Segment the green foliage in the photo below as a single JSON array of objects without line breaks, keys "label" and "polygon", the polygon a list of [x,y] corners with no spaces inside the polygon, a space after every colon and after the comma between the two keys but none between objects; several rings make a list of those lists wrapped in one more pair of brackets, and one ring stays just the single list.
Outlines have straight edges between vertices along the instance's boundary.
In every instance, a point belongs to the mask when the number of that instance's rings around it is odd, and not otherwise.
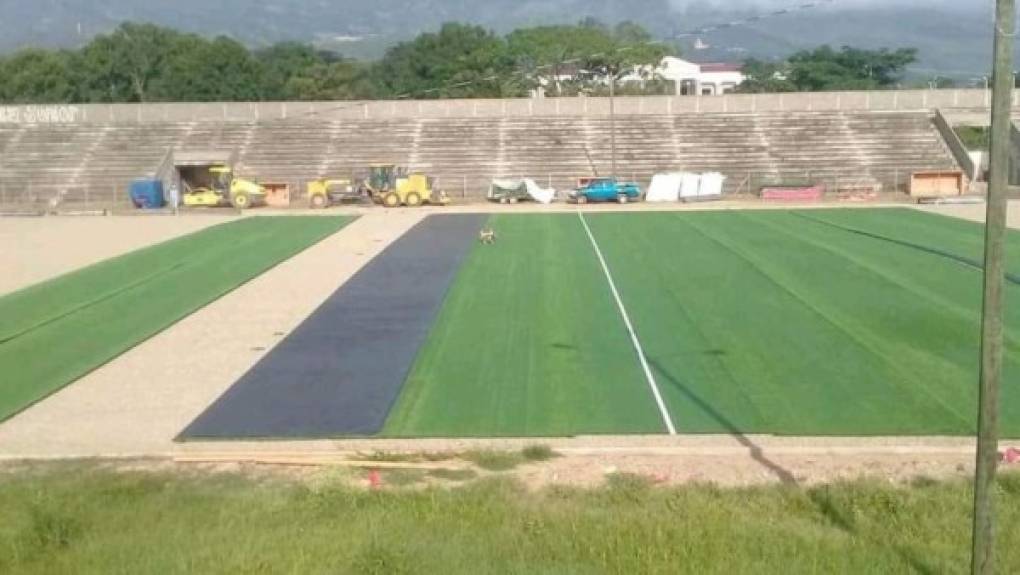
[{"label": "green foliage", "polygon": [[786,63],[772,62],[751,58],[745,61],[743,71],[746,77],[745,82],[737,87],[737,91],[749,93],[790,92],[799,90],[786,74]]},{"label": "green foliage", "polygon": [[575,26],[547,26],[517,30],[507,36],[507,48],[531,89],[544,85],[549,96],[575,95],[579,93],[602,94],[608,90],[607,78],[618,80],[625,76],[634,76],[643,82],[629,82],[620,87],[620,94],[673,93],[664,82],[655,80],[654,70],[665,56],[673,54],[674,50],[664,44],[653,42],[650,34],[642,27],[632,22],[623,22],[611,29],[596,21],[588,19]]},{"label": "green foliage", "polygon": [[[0,475],[0,572],[7,573],[448,573],[918,573],[958,573],[968,569],[971,490],[963,481],[938,482],[916,488],[875,481],[860,481],[808,488],[773,486],[732,489],[698,485],[653,489],[639,478],[623,475],[609,477],[610,486],[595,489],[557,488],[529,492],[510,480],[473,481],[463,486],[370,491],[346,486],[343,480],[313,488],[301,482],[227,475],[97,471],[93,466],[48,465],[37,471],[7,471]],[[1016,498],[1017,474],[1000,477],[996,558],[1000,573],[1020,571],[1020,498]]]},{"label": "green foliage", "polygon": [[230,38],[219,37],[210,42],[200,41],[192,42],[180,41],[170,58],[158,83],[155,99],[174,101],[249,101],[261,99],[260,71],[256,62],[246,48]]},{"label": "green foliage", "polygon": [[431,477],[447,481],[459,482],[471,480],[477,478],[478,474],[475,470],[471,469],[441,468],[429,471],[428,475]]},{"label": "green foliage", "polygon": [[954,130],[960,138],[966,148],[970,150],[983,151],[988,151],[990,144],[989,139],[990,135],[988,127],[978,126],[955,126]]},{"label": "green foliage", "polygon": [[[522,97],[539,88],[550,96],[605,95],[613,78],[621,95],[671,94],[675,87],[656,76],[656,68],[664,56],[677,54],[672,46],[654,41],[647,29],[630,21],[611,27],[589,17],[576,25],[551,25],[517,29],[503,37],[480,26],[447,22],[435,33],[425,33],[390,48],[379,62],[362,63],[297,42],[283,42],[253,52],[234,39],[221,36],[211,39],[149,24],[125,23],[108,35],[100,35],[78,51],[23,50],[0,60],[0,102],[49,103],[86,102],[330,100],[385,98],[481,98]],[[897,84],[906,66],[915,61],[916,49],[866,50],[823,46],[815,50],[798,52],[780,64],[749,59],[744,67],[749,79],[740,91],[759,92],[886,88]]]},{"label": "green foliage", "polygon": [[331,52],[316,50],[308,45],[287,41],[256,53],[256,57],[262,68],[262,97],[266,100],[338,100],[368,97],[373,93],[367,74],[367,67]]},{"label": "green foliage", "polygon": [[426,471],[419,469],[389,469],[382,472],[383,483],[393,487],[408,487],[416,485],[425,480],[426,476]]},{"label": "green foliage", "polygon": [[[644,78],[669,50],[650,41],[652,36],[640,26],[625,21],[613,30],[591,20],[575,26],[549,26],[517,30],[504,37],[478,26],[448,22],[437,33],[427,33],[392,47],[378,63],[361,63],[297,42],[282,42],[254,52],[232,39],[223,36],[210,39],[148,24],[125,23],[111,33],[98,36],[78,52],[26,50],[0,60],[0,75],[6,80],[0,88],[0,102],[53,103],[72,102],[249,101],[390,98],[519,97],[552,79],[554,95],[604,92],[607,74],[622,76],[641,66]],[[660,82],[622,87],[620,93],[665,93],[669,89]],[[557,79],[566,75],[577,76],[568,82]]]},{"label": "green foliage", "polygon": [[524,462],[523,456],[517,452],[512,452],[492,450],[481,450],[466,451],[462,456],[462,458],[473,463],[482,469],[495,472],[506,471],[513,469]]},{"label": "green foliage", "polygon": [[83,78],[78,96],[82,101],[109,102],[142,102],[157,99],[150,92],[151,85],[165,78],[172,58],[190,37],[169,29],[147,24],[125,23],[111,34],[98,36],[80,52]]},{"label": "green foliage", "polygon": [[374,452],[358,454],[355,459],[362,461],[385,462],[430,462],[447,461],[457,457],[457,453],[440,451],[434,452],[398,452],[374,451]]},{"label": "green foliage", "polygon": [[905,68],[916,60],[917,51],[913,48],[866,50],[845,46],[838,51],[827,45],[814,50],[797,52],[780,64],[753,59],[746,61],[744,71],[749,80],[739,88],[743,92],[824,91],[831,90],[869,90],[893,87],[900,80]]},{"label": "green foliage", "polygon": [[541,444],[537,444],[524,447],[521,452],[522,456],[527,460],[536,462],[545,461],[559,457],[559,454],[547,445]]},{"label": "green foliage", "polygon": [[424,98],[459,97],[506,97],[523,95],[523,86],[513,78],[513,62],[508,56],[503,39],[481,27],[449,22],[443,26],[438,33],[426,33],[409,42],[402,43],[390,49],[373,70],[374,79],[385,97],[405,97],[409,94]]},{"label": "green foliage", "polygon": [[0,76],[3,80],[0,84],[0,102],[18,100],[28,103],[38,103],[66,101],[77,99],[73,70],[75,57],[72,53],[64,51],[50,51],[34,49],[25,49],[5,59],[0,59]]}]

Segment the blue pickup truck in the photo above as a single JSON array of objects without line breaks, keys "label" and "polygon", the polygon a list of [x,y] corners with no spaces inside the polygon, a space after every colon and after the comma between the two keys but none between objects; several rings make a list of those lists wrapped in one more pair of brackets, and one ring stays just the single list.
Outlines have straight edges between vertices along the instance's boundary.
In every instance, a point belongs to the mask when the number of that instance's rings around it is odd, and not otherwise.
[{"label": "blue pickup truck", "polygon": [[579,204],[584,204],[589,202],[616,201],[621,204],[641,199],[641,189],[636,183],[620,182],[613,178],[608,177],[604,178],[595,178],[589,181],[583,186],[569,192],[569,199]]}]

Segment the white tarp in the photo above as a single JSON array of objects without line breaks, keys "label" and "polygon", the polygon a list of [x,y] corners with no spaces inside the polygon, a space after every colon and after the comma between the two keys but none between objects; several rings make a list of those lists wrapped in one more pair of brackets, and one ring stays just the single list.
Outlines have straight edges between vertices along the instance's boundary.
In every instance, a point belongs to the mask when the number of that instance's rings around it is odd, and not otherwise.
[{"label": "white tarp", "polygon": [[654,174],[645,198],[645,202],[676,202],[679,198],[682,178],[682,174],[678,173]]},{"label": "white tarp", "polygon": [[508,179],[492,179],[492,187],[504,190],[519,190],[522,188],[526,191],[529,197],[535,201],[545,204],[551,203],[555,197],[555,189],[551,188],[546,189],[539,186],[533,179],[527,178],[522,180]]},{"label": "white tarp", "polygon": [[698,196],[700,198],[704,198],[721,197],[723,188],[723,183],[726,178],[721,173],[715,172],[711,172],[702,174]]},{"label": "white tarp", "polygon": [[662,202],[691,201],[701,199],[715,199],[721,197],[725,176],[717,172],[711,172],[703,174],[688,172],[654,174],[645,200],[649,202]]},{"label": "white tarp", "polygon": [[682,179],[680,195],[682,199],[698,198],[701,180],[701,175],[696,173],[688,173],[686,172],[682,174]]},{"label": "white tarp", "polygon": [[543,188],[537,185],[535,181],[529,178],[523,179],[529,195],[534,200],[543,204],[548,204],[552,202],[555,197],[556,192],[554,188]]}]

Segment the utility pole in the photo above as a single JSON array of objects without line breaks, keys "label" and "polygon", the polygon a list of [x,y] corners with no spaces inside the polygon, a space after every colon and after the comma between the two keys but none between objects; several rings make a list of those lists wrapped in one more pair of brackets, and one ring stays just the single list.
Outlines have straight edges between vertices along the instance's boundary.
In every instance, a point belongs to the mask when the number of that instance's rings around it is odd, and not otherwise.
[{"label": "utility pole", "polygon": [[607,67],[609,78],[609,96],[610,118],[610,135],[611,157],[611,176],[615,178],[617,174],[616,132],[615,121],[615,87],[616,73],[612,66]]},{"label": "utility pole", "polygon": [[994,507],[993,502],[996,468],[998,464],[998,398],[1002,372],[1003,342],[1004,255],[1012,100],[1014,87],[1012,62],[1013,58],[1015,25],[1015,0],[997,0],[995,31],[991,130],[990,166],[985,233],[984,292],[982,315],[981,354],[977,450],[976,459],[972,561],[972,574],[987,575],[993,573],[994,523]]}]

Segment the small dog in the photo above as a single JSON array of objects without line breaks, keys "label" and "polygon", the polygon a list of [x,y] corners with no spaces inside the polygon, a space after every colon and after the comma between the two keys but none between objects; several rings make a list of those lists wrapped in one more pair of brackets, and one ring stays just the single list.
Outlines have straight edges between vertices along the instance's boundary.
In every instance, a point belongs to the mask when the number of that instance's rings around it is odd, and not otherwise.
[{"label": "small dog", "polygon": [[483,244],[494,244],[497,238],[496,234],[494,230],[490,228],[485,228],[479,231],[479,241]]}]

